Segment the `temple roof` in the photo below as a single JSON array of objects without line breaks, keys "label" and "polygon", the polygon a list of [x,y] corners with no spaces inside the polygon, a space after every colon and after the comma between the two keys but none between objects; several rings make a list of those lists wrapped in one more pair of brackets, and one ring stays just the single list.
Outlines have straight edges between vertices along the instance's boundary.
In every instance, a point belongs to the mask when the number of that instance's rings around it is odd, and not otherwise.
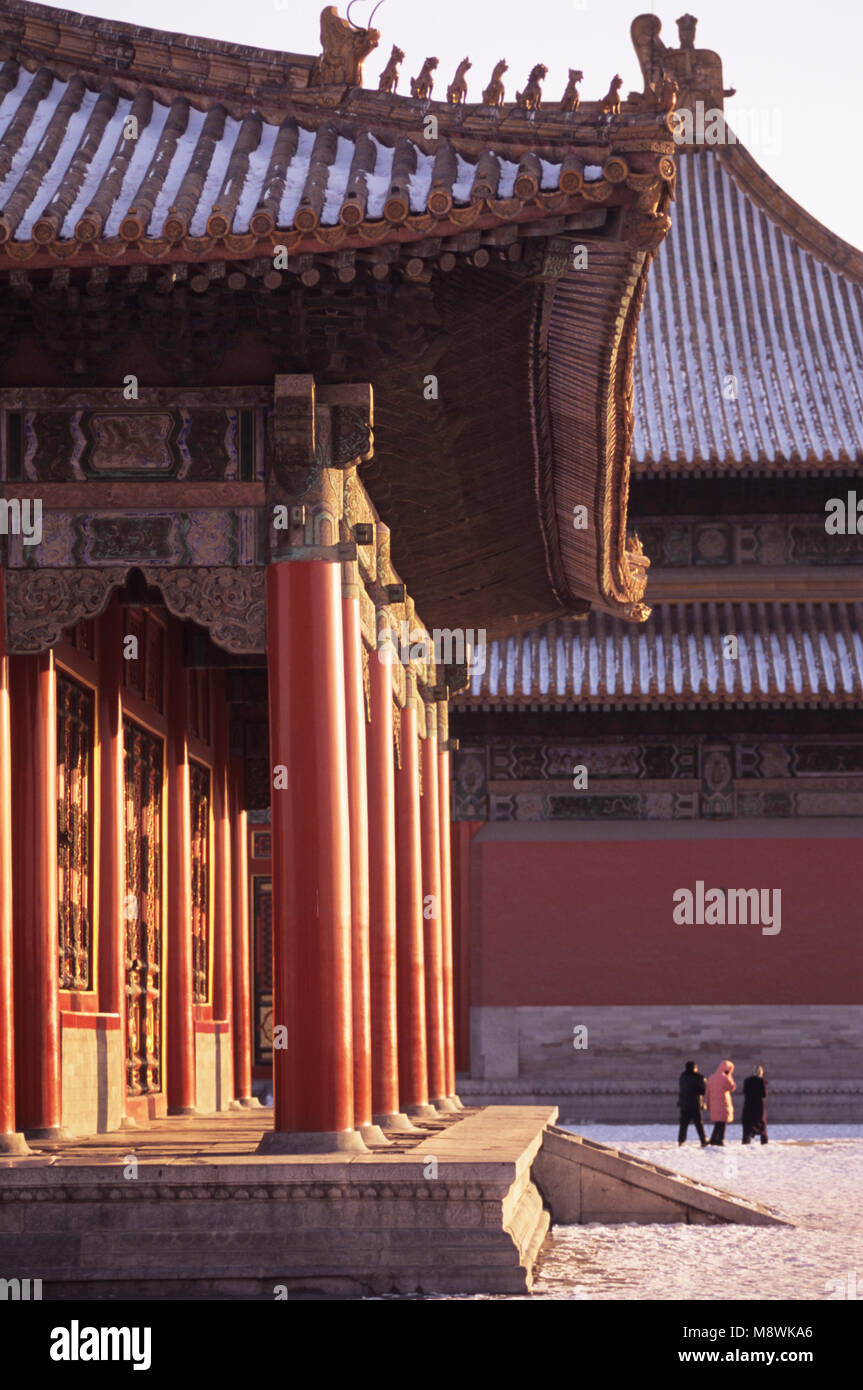
[{"label": "temple roof", "polygon": [[[453,709],[687,707],[860,705],[863,701],[863,603],[833,604],[698,603],[661,605],[645,623],[636,627],[596,612],[583,622],[552,622],[532,632],[489,643],[483,669],[472,676],[469,688],[454,698]],[[723,655],[732,649],[726,638],[736,638],[737,658]]]},{"label": "temple roof", "polygon": [[[363,88],[361,65],[323,58],[261,50],[99,20],[19,0],[9,0],[0,22],[0,270],[6,257],[32,267],[75,261],[78,265],[145,257],[196,260],[218,251],[236,258],[265,254],[267,239],[278,235],[289,251],[335,250],[509,223],[521,224],[634,201],[632,192],[644,194],[656,174],[657,156],[671,148],[667,115],[639,105],[617,117],[612,132],[600,101],[584,101],[574,110],[545,96],[541,109],[523,109],[512,98],[504,105],[446,102],[441,79],[432,100]],[[321,40],[336,25],[336,49],[356,32],[324,11]]]},{"label": "temple roof", "polygon": [[[163,251],[187,237],[200,240],[195,252],[230,236],[241,240],[230,249],[239,255],[275,229],[312,233],[319,227],[341,231],[324,244],[339,246],[351,229],[376,223],[383,233],[419,213],[436,221],[486,199],[489,209],[509,218],[530,203],[538,216],[537,194],[576,192],[584,184],[600,185],[596,202],[609,192],[603,168],[619,178],[611,151],[602,163],[584,162],[579,170],[537,153],[506,158],[508,142],[501,136],[504,152],[480,163],[480,156],[466,157],[452,144],[432,154],[406,136],[387,145],[381,138],[387,121],[323,119],[321,111],[288,113],[281,121],[266,121],[256,109],[233,118],[220,102],[199,110],[184,95],[167,104],[142,86],[135,97],[121,95],[113,81],[91,90],[80,73],[63,82],[44,67],[32,73],[10,58],[0,72],[0,244],[11,240],[32,252],[63,241],[72,255],[96,239],[115,243],[115,256],[131,243],[164,241]],[[140,135],[132,141],[123,135],[130,118],[136,120]]]},{"label": "temple roof", "polygon": [[[0,319],[23,346],[10,365],[13,385],[59,386],[41,365],[57,343],[73,342],[76,385],[110,386],[127,353],[161,346],[141,385],[267,383],[279,372],[310,373],[330,382],[369,380],[375,392],[375,455],[363,470],[370,494],[393,535],[393,556],[428,625],[482,627],[499,635],[593,606],[640,620],[648,560],[626,532],[632,362],[639,309],[653,254],[666,232],[675,168],[669,111],[648,92],[614,111],[601,101],[535,100],[544,67],[535,67],[533,105],[514,99],[529,75],[511,72],[507,102],[448,102],[442,73],[433,94],[365,90],[353,46],[365,43],[329,6],[322,16],[320,58],[274,53],[98,20],[10,0],[0,19]],[[94,338],[111,349],[108,368],[94,355]],[[105,314],[95,335],[87,315],[92,304]],[[591,525],[575,530],[572,516],[583,507]],[[589,264],[573,265],[575,246],[589,253]],[[44,379],[27,379],[34,359]]]},{"label": "temple roof", "polygon": [[[633,471],[647,475],[781,472],[791,470],[844,473],[863,459],[863,253],[839,240],[783,193],[739,143],[680,154],[672,229],[657,256],[643,306],[636,353]],[[735,376],[737,399],[728,399],[733,390],[728,378]]]}]

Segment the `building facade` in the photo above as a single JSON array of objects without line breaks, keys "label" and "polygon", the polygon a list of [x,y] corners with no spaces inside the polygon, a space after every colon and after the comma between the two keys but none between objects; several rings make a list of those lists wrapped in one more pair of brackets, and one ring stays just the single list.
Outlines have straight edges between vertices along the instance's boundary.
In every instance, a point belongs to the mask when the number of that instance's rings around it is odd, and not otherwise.
[{"label": "building facade", "polygon": [[[318,58],[192,39],[11,0],[0,22],[0,423],[3,533],[0,641],[0,1132],[7,1151],[24,1142],[252,1103],[252,1062],[271,1067],[275,1114],[267,1152],[358,1150],[419,1117],[455,1107],[448,700],[467,680],[464,643],[439,647],[438,632],[502,636],[593,607],[632,623],[643,619],[647,557],[625,529],[636,325],[652,258],[667,231],[676,169],[669,108],[649,85],[620,113],[614,100],[539,102],[539,68],[514,103],[491,83],[481,102],[434,101],[430,74],[419,74],[412,97],[362,87],[362,60],[380,38],[324,10]],[[568,521],[588,506],[593,524],[577,535]]]},{"label": "building facade", "polygon": [[[863,255],[837,238],[779,190],[723,124],[719,143],[694,138],[680,147],[671,232],[659,251],[645,299],[636,354],[630,519],[651,561],[648,621],[630,626],[594,610],[583,622],[557,621],[491,644],[483,667],[454,703],[456,852],[461,874],[459,1065],[471,1073],[463,1093],[488,1098],[556,1097],[571,1119],[655,1120],[673,1114],[676,1079],[685,1058],[697,1057],[706,1071],[727,1055],[747,1066],[765,1063],[777,1119],[844,1120],[863,1114],[863,1015],[855,870],[863,821],[863,537],[856,522],[863,429]],[[718,55],[694,48],[694,21],[680,20],[680,48],[664,48],[656,19],[644,15],[632,27],[646,81],[661,67],[680,81],[679,108],[721,114],[724,88]]]}]

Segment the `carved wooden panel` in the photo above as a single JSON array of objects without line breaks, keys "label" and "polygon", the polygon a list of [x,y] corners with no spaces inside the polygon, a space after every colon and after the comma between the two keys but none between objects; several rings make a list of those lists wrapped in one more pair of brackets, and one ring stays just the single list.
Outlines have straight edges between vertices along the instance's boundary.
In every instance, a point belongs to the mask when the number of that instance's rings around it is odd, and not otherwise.
[{"label": "carved wooden panel", "polygon": [[163,742],[128,719],[124,721],[126,866],[126,917],[127,1090],[130,1095],[152,1094],[161,1090],[162,978],[162,792]]},{"label": "carved wooden panel", "polygon": [[92,860],[93,694],[78,683],[57,675],[58,918],[59,950],[59,988],[66,990],[89,990],[92,986]]},{"label": "carved wooden panel", "polygon": [[272,964],[273,943],[272,938],[272,878],[268,875],[255,875],[252,880],[252,913],[254,992],[253,1006],[254,1012],[254,1065],[266,1065],[272,1063],[273,993]]},{"label": "carved wooden panel", "polygon": [[263,478],[262,410],[229,405],[196,408],[149,406],[144,402],[86,408],[81,406],[99,393],[86,393],[60,408],[47,405],[6,414],[6,477],[48,482],[73,482],[93,478],[154,479],[167,478],[188,481],[249,481]]},{"label": "carved wooden panel", "polygon": [[190,762],[191,861],[193,985],[193,998],[195,1003],[202,1004],[209,1002],[210,927],[210,896],[209,885],[210,863],[210,771],[198,763]]},{"label": "carved wooden panel", "polygon": [[[265,567],[249,566],[233,568],[227,566],[178,568],[141,566],[147,583],[162,590],[167,608],[178,617],[191,619],[208,629],[215,644],[239,653],[266,651]],[[37,653],[55,646],[66,630],[82,619],[100,614],[107,606],[112,590],[124,583],[131,566],[118,567],[39,569],[6,569],[6,600],[8,645],[11,653]]]}]

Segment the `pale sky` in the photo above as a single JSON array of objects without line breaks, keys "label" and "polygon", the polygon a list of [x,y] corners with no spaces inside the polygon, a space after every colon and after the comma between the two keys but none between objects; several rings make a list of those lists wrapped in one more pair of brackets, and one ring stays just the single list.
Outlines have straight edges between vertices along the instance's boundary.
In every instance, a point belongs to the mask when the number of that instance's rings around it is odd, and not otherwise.
[{"label": "pale sky", "polygon": [[[765,170],[781,187],[836,234],[863,249],[863,196],[860,187],[863,86],[860,69],[863,46],[863,2],[856,0],[680,0],[667,4],[645,0],[383,0],[374,22],[382,35],[380,47],[365,65],[365,84],[373,87],[394,42],[406,52],[400,91],[409,92],[408,78],[431,53],[440,58],[436,94],[443,95],[457,63],[466,55],[472,59],[468,100],[478,100],[497,59],[506,57],[511,69],[506,75],[508,100],[537,61],[548,66],[547,98],[559,101],[570,66],[583,70],[582,99],[599,99],[617,71],[623,78],[623,93],[642,88],[642,78],[629,35],[630,22],[638,12],[656,11],[662,21],[662,39],[669,47],[679,44],[675,19],[688,9],[700,19],[695,43],[720,53],[726,87],[736,87],[737,95],[726,103],[726,119]],[[320,0],[84,0],[62,7],[130,23],[295,52],[318,53]],[[356,0],[351,19],[364,24],[375,0]]]}]

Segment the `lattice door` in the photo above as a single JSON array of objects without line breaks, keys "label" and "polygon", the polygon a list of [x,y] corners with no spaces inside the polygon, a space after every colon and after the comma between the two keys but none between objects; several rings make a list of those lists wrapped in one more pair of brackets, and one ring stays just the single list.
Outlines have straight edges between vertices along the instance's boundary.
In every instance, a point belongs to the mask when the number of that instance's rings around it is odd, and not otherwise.
[{"label": "lattice door", "polygon": [[58,914],[59,988],[67,990],[89,990],[91,986],[91,883],[90,812],[93,734],[93,694],[75,682],[57,675]]},{"label": "lattice door", "polygon": [[272,1062],[273,1024],[273,986],[272,965],[273,957],[272,934],[272,876],[256,875],[253,879],[253,960],[254,982],[254,1065],[266,1065]]},{"label": "lattice door", "polygon": [[209,1001],[209,866],[210,775],[208,770],[193,761],[190,766],[192,915],[193,981],[194,1003],[205,1004]]},{"label": "lattice door", "polygon": [[161,1091],[162,976],[162,742],[127,719],[124,723],[126,870],[126,911],[127,1089],[131,1096]]}]

